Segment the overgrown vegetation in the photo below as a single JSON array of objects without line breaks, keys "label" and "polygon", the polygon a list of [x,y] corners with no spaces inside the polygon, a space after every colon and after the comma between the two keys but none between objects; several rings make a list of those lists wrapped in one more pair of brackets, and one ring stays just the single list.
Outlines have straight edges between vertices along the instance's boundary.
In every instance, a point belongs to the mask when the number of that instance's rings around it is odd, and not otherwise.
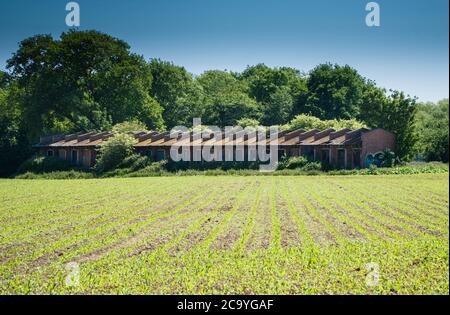
[{"label": "overgrown vegetation", "polygon": [[73,169],[75,167],[68,161],[64,160],[57,157],[49,156],[36,155],[27,160],[23,163],[22,163],[18,169],[18,173],[24,173],[28,172],[33,173],[45,173],[50,172],[65,171]]},{"label": "overgrown vegetation", "polygon": [[301,114],[294,117],[288,124],[281,126],[281,130],[288,130],[290,131],[298,129],[310,130],[313,129],[323,130],[325,129],[332,128],[338,130],[346,128],[354,130],[357,129],[367,127],[364,123],[360,122],[355,119],[347,119],[349,120],[342,119],[322,120],[316,117],[309,115]]},{"label": "overgrown vegetation", "polygon": [[416,120],[418,137],[417,150],[418,157],[427,161],[438,161],[449,162],[449,100],[445,99],[435,104],[431,103],[419,104]]},{"label": "overgrown vegetation", "polygon": [[117,133],[102,143],[99,150],[98,155],[94,169],[98,172],[104,172],[109,171],[117,167],[128,159],[133,155],[134,149],[133,145],[136,143],[136,139],[130,135],[126,133]]},{"label": "overgrown vegetation", "polygon": [[152,162],[149,158],[136,155],[132,155],[126,162],[120,165],[116,169],[102,173],[75,171],[36,173],[27,172],[16,176],[15,179],[68,179],[91,178],[126,177],[193,176],[309,176],[328,175],[332,176],[341,175],[379,175],[434,174],[449,173],[449,168],[448,164],[440,163],[410,163],[393,167],[386,168],[373,166],[366,169],[344,170],[330,170],[324,167],[318,162],[305,162],[303,158],[281,161],[278,169],[274,172],[260,172],[254,164],[250,166],[245,164],[237,165],[230,164],[222,167],[214,168],[209,163],[200,168],[200,164],[182,165],[174,165],[166,161]]}]

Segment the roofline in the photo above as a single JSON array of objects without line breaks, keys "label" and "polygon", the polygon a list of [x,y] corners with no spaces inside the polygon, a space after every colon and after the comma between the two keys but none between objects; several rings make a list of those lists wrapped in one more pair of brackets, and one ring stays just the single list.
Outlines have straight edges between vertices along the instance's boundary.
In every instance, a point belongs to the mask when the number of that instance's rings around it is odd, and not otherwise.
[{"label": "roofline", "polygon": [[[352,130],[345,128],[338,130],[330,128],[323,130],[311,129],[306,131],[301,129],[294,130],[288,133],[284,132],[279,133],[277,139],[278,145],[285,146],[338,146],[354,144],[361,140],[363,134],[378,130],[395,135],[391,132],[381,128],[372,129],[362,128]],[[137,141],[134,148],[159,147],[169,147],[173,145],[227,145],[224,142],[235,145],[250,145],[249,141],[252,139],[251,144],[255,145],[255,136],[245,138],[244,134],[236,139],[233,137],[229,139],[224,137],[225,133],[221,131],[222,135],[216,142],[214,138],[196,139],[194,143],[191,131],[189,138],[170,138],[170,131],[162,132],[151,131],[146,133],[140,132],[134,133],[130,133]],[[68,135],[62,135],[41,137],[41,142],[31,146],[34,148],[98,148],[101,143],[113,135],[111,132],[87,133],[75,133]],[[268,137],[264,140],[268,143],[272,140]],[[264,143],[261,139],[257,144]]]}]

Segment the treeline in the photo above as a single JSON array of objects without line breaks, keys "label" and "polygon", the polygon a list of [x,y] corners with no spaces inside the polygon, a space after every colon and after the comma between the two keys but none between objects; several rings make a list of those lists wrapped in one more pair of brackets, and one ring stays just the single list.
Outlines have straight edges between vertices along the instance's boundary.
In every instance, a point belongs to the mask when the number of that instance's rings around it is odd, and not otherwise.
[{"label": "treeline", "polygon": [[[280,125],[292,127],[310,126],[311,122],[323,126],[329,123],[336,127],[341,125],[379,127],[392,131],[397,135],[397,155],[406,161],[420,154],[426,159],[448,161],[448,100],[439,105],[439,114],[435,113],[435,105],[418,105],[415,99],[399,91],[387,91],[376,86],[374,82],[363,77],[354,69],[347,65],[321,64],[306,74],[289,67],[272,68],[262,64],[247,67],[242,73],[217,70],[207,71],[195,77],[185,69],[170,62],[154,59],[147,61],[142,57],[130,52],[130,47],[126,42],[95,31],[70,31],[55,39],[48,35],[39,35],[28,38],[19,43],[18,49],[7,62],[7,72],[0,72],[0,175],[7,175],[14,171],[20,163],[31,154],[30,144],[35,143],[41,135],[47,134],[97,130],[109,130],[117,123],[138,120],[150,130],[166,130],[178,125],[191,126],[193,117],[201,117],[204,124],[223,126],[242,124]],[[446,152],[430,153],[433,148],[444,151],[446,143]],[[447,121],[446,133],[442,119]],[[443,139],[447,133],[447,142]],[[420,141],[428,143],[419,145]]]}]

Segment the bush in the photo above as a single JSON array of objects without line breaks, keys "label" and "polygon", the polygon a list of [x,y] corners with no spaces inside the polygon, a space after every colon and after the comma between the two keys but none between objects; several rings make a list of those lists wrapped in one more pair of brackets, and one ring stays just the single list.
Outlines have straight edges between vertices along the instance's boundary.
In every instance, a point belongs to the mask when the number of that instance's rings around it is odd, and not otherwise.
[{"label": "bush", "polygon": [[58,171],[40,174],[29,172],[19,175],[14,178],[18,179],[72,179],[89,179],[94,178],[94,174],[87,172],[71,170],[72,171]]},{"label": "bush", "polygon": [[119,123],[113,126],[112,131],[115,134],[125,133],[132,132],[137,132],[146,131],[147,133],[147,128],[145,124],[137,120],[132,120],[130,121],[125,121],[121,123]]},{"label": "bush", "polygon": [[119,134],[114,134],[114,136],[103,142],[99,150],[99,156],[96,163],[95,167],[94,167],[97,172],[105,172],[113,169],[119,166],[126,158],[131,156],[134,152],[133,146],[136,141],[133,137],[127,134]]},{"label": "bush", "polygon": [[317,162],[310,162],[306,164],[306,165],[301,168],[301,170],[307,172],[311,172],[312,174],[317,171],[318,172],[322,170],[323,168],[322,164],[321,163],[316,161]]},{"label": "bush", "polygon": [[145,156],[138,154],[132,154],[124,159],[117,167],[118,168],[122,169],[124,168],[132,170],[132,171],[136,171],[142,169],[146,167],[150,164],[152,163],[152,159],[146,156]]},{"label": "bush", "polygon": [[336,170],[325,173],[328,175],[396,175],[419,174],[425,174],[429,173],[433,174],[444,173],[448,173],[449,169],[448,164],[440,163],[409,163],[401,166],[387,167],[386,168],[373,166],[369,168],[358,170]]},{"label": "bush", "polygon": [[278,164],[278,168],[279,170],[286,169],[296,169],[301,168],[308,164],[309,162],[307,158],[302,156],[297,156],[299,157],[294,157],[286,158],[282,159]]},{"label": "bush", "polygon": [[355,119],[343,120],[335,120],[337,119],[329,120],[322,120],[314,116],[303,114],[295,116],[288,124],[282,126],[282,130],[290,130],[303,129],[307,130],[316,129],[322,130],[330,128],[337,130],[345,128],[354,129],[352,130],[362,128],[367,126],[364,123],[360,122]]},{"label": "bush", "polygon": [[74,168],[68,161],[61,159],[57,157],[51,157],[40,155],[35,155],[21,164],[19,167],[17,172],[20,174],[27,172],[38,173],[42,173],[56,171],[66,171]]},{"label": "bush", "polygon": [[206,170],[218,170],[216,169],[225,170],[245,170],[243,169],[256,170],[259,166],[259,162],[239,161],[224,161],[206,162],[208,163],[197,161],[178,161],[180,162],[169,161],[166,167],[168,171],[175,172],[183,170],[195,170],[199,171]]},{"label": "bush", "polygon": [[136,177],[157,176],[166,176],[171,174],[166,170],[167,160],[162,160],[164,161],[155,162],[148,165],[144,168],[131,173],[126,176],[130,177]]}]

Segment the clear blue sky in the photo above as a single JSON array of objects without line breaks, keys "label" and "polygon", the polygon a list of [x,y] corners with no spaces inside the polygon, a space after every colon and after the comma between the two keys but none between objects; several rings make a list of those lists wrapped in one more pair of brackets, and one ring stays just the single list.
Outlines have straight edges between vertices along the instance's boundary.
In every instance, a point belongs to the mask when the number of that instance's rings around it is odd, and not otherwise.
[{"label": "clear blue sky", "polygon": [[[365,23],[367,0],[191,0],[79,0],[81,11],[81,29],[95,29],[126,40],[132,46],[132,51],[144,55],[146,59],[157,57],[186,67],[187,71],[198,74],[207,69],[224,69],[239,71],[250,65],[262,62],[270,66],[292,66],[306,72],[319,63],[328,62],[352,65],[363,75],[374,80],[382,87],[402,90],[409,94],[418,96],[421,101],[436,101],[449,96],[449,41],[448,0],[377,0],[381,8],[381,28],[368,28]],[[4,69],[6,61],[16,49],[19,41],[34,34],[49,33],[56,37],[69,28],[65,24],[65,0],[0,0],[0,68]]]}]

